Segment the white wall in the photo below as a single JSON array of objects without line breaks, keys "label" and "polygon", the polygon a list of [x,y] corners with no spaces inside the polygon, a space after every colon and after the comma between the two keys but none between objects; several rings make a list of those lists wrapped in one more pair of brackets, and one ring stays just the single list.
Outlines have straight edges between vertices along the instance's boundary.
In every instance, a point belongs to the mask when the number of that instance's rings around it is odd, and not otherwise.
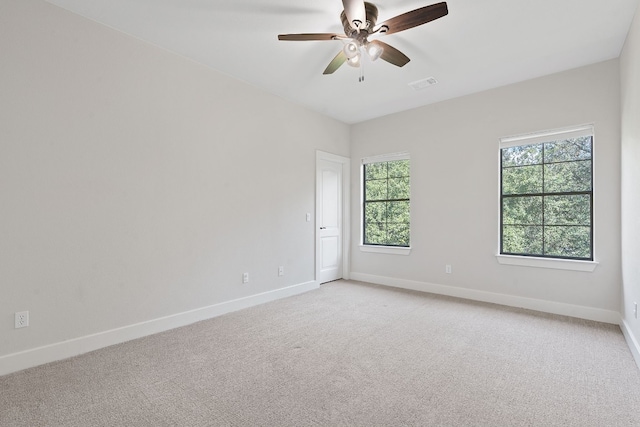
[{"label": "white wall", "polygon": [[[0,365],[16,359],[5,356],[273,290],[314,282],[314,226],[304,216],[315,211],[315,153],[317,149],[348,156],[349,126],[294,105],[183,58],[97,24],[39,0],[0,0]],[[30,310],[31,326],[17,331],[13,326],[14,311]],[[250,283],[241,285],[241,273],[250,272]],[[277,277],[278,265],[285,266],[285,277]]]},{"label": "white wall", "polygon": [[634,316],[633,309],[634,302],[640,304],[640,13],[637,11],[620,58],[621,80],[622,134],[621,172],[622,182],[622,280],[623,284],[622,301],[620,308],[623,320],[623,329],[639,366],[640,364],[640,321]]},{"label": "white wall", "polygon": [[[69,353],[50,349],[83,340],[90,344],[73,346],[72,351],[84,351],[127,336],[120,330],[164,318],[159,327],[175,326],[172,316],[243,298],[258,302],[264,293],[313,282],[314,229],[304,216],[314,212],[315,149],[353,157],[353,219],[352,273],[373,281],[391,278],[403,286],[606,320],[622,306],[628,336],[640,338],[640,327],[629,311],[631,301],[640,301],[640,206],[637,195],[640,191],[639,68],[639,24],[637,16],[620,62],[615,60],[405,112],[350,127],[298,107],[190,61],[84,19],[39,0],[0,0],[0,374]],[[495,258],[498,244],[498,137],[583,123],[596,123],[595,239],[598,268],[590,273],[498,265]],[[404,150],[412,154],[412,253],[408,257],[359,252],[359,158]],[[13,329],[13,312],[30,310],[31,327]],[[623,227],[620,241],[620,157],[622,161]],[[251,283],[240,285],[241,272],[250,271]],[[621,243],[623,247],[624,292],[621,288]],[[285,277],[277,278],[277,265],[285,265]],[[620,104],[622,108],[622,158],[620,151]],[[452,275],[444,274],[445,263],[454,266]]]},{"label": "white wall", "polygon": [[[364,253],[358,249],[359,237],[354,235],[352,249],[352,277],[382,283],[396,283],[406,287],[538,309],[617,323],[620,298],[620,124],[619,70],[617,59],[452,100],[358,124],[352,127],[353,230],[360,230],[360,158],[405,150],[411,153],[411,228],[412,250],[410,256]],[[499,164],[498,141],[500,137],[587,123],[595,123],[595,205],[594,209],[595,255],[599,264],[593,273],[502,265],[497,263],[499,224]],[[452,264],[452,274],[445,274],[445,264]],[[426,90],[415,95],[428,97],[430,93]]]}]

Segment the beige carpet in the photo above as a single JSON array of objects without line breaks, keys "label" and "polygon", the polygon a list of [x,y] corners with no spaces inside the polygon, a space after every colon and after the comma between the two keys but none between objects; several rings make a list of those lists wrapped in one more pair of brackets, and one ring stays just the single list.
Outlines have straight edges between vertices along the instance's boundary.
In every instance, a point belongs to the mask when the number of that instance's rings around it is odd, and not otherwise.
[{"label": "beige carpet", "polygon": [[640,426],[640,374],[617,326],[352,282],[339,281],[322,286],[320,290],[289,298],[0,378],[0,426],[328,426],[339,425],[382,426]]}]

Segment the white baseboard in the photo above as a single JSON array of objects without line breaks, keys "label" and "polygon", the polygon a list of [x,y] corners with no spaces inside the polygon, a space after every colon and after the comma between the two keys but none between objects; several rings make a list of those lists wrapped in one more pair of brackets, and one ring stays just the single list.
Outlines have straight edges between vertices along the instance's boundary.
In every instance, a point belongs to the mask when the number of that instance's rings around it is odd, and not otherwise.
[{"label": "white baseboard", "polygon": [[376,284],[443,295],[478,301],[528,309],[590,320],[613,324],[620,325],[620,314],[614,311],[550,301],[470,289],[409,280],[392,278],[361,273],[351,272],[351,279]]},{"label": "white baseboard", "polygon": [[622,318],[620,322],[620,327],[631,352],[638,367],[640,368],[640,344],[632,332],[627,322]]},{"label": "white baseboard", "polygon": [[67,358],[116,344],[183,326],[268,302],[299,294],[319,288],[319,284],[315,281],[308,282],[254,295],[220,303],[168,316],[89,335],[11,354],[0,357],[0,376],[32,367]]}]

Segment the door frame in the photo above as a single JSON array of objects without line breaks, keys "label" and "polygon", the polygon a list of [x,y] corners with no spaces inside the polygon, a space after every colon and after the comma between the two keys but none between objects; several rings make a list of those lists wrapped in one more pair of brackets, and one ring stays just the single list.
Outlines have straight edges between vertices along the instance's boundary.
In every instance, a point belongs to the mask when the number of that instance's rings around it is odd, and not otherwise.
[{"label": "door frame", "polygon": [[318,182],[317,178],[318,174],[320,160],[329,161],[342,164],[342,227],[341,232],[342,236],[342,278],[348,280],[350,277],[350,244],[351,240],[350,211],[350,185],[351,177],[350,173],[351,159],[346,157],[341,156],[321,151],[316,151],[316,167],[315,171],[316,179],[315,194],[316,192],[315,207],[315,229],[314,233],[315,243],[315,266],[314,279],[317,283],[319,276],[320,263],[319,236],[319,226],[318,219],[321,215],[320,210],[321,205],[320,200],[321,195],[318,189]]}]

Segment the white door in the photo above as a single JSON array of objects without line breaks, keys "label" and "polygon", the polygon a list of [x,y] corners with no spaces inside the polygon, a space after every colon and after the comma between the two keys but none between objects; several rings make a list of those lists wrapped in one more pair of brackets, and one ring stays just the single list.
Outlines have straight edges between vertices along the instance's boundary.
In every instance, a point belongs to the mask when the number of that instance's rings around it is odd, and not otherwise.
[{"label": "white door", "polygon": [[345,243],[344,235],[345,189],[345,169],[348,170],[348,159],[323,153],[318,153],[317,164],[316,193],[317,197],[316,204],[316,279],[320,284],[339,279],[345,277],[344,273]]}]

